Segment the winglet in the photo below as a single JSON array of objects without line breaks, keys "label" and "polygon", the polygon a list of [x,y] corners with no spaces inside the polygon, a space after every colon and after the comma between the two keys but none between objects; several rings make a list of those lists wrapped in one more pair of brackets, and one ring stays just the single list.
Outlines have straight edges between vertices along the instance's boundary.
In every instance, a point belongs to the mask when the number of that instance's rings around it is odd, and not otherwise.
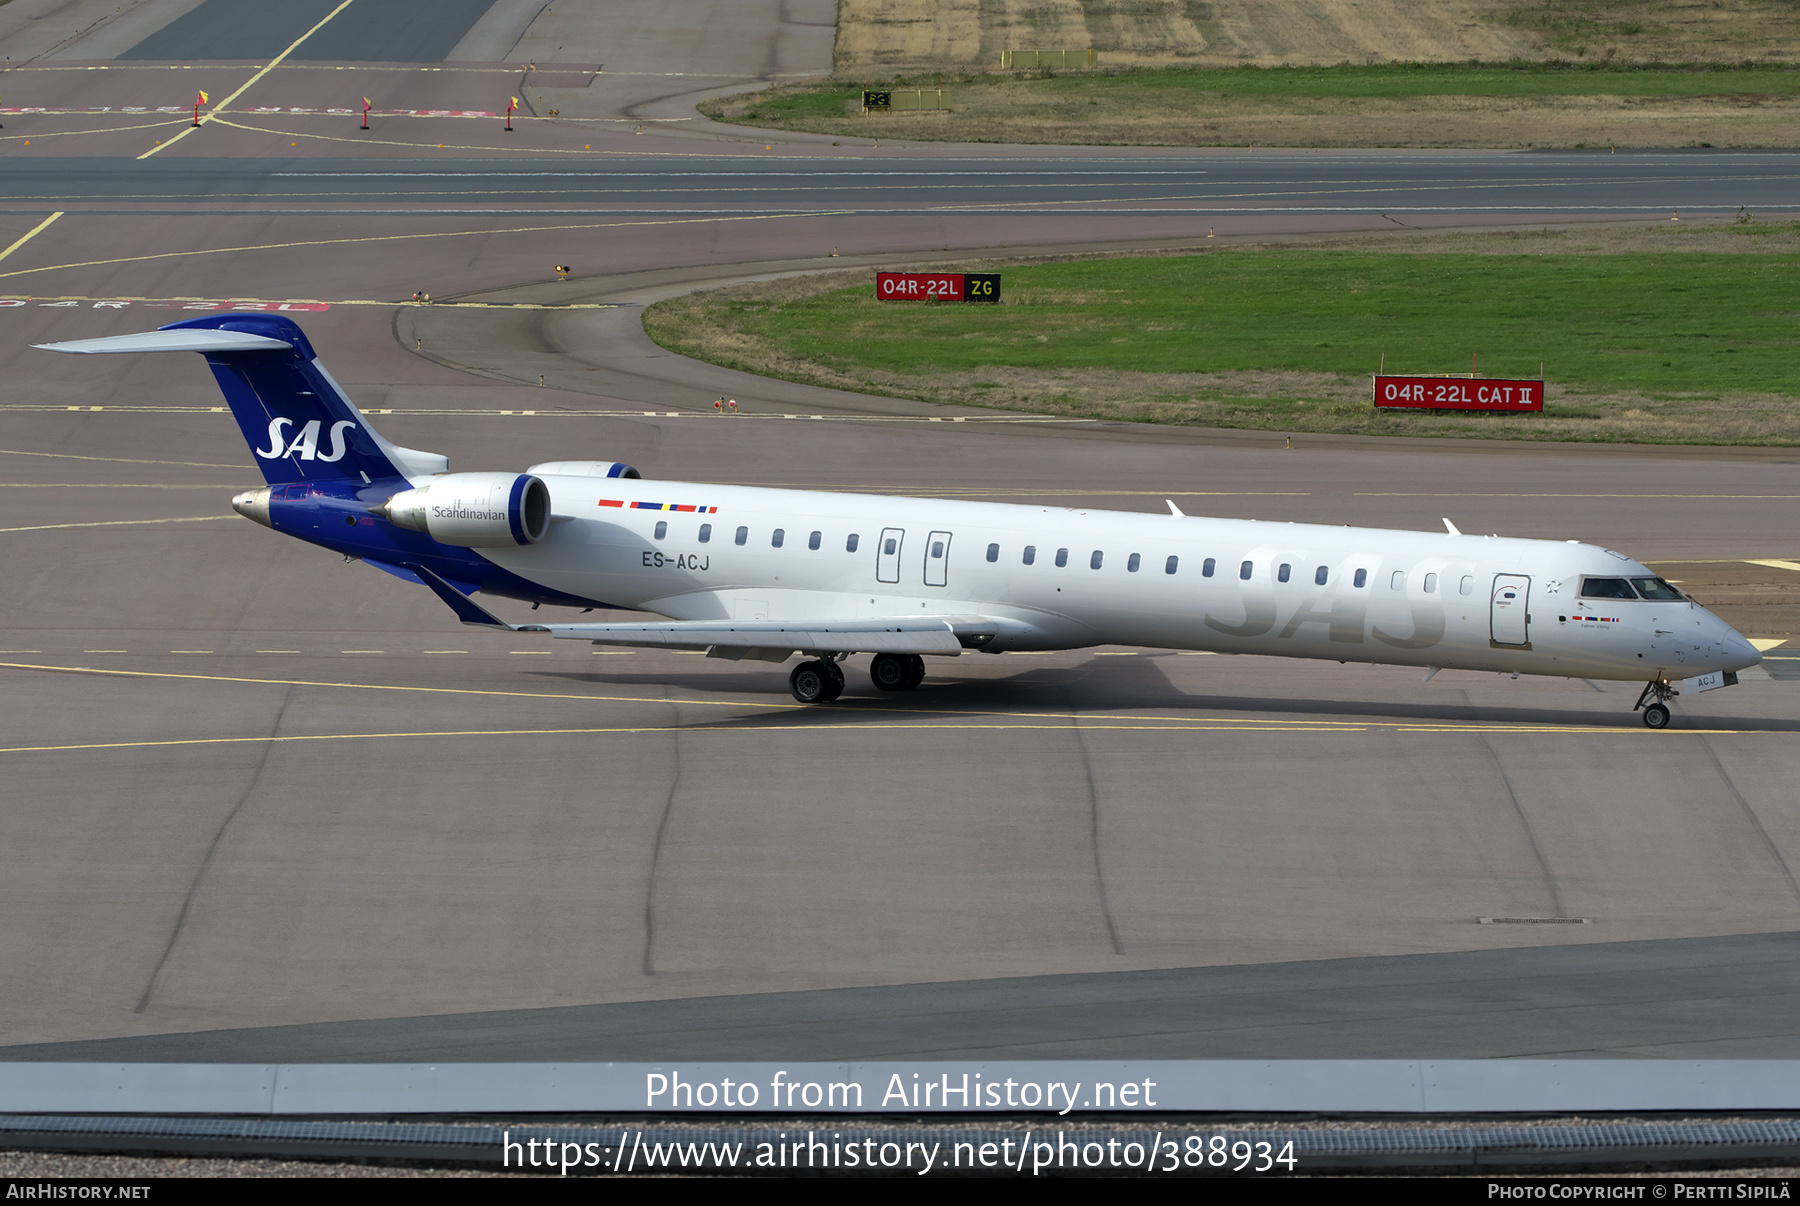
[{"label": "winglet", "polygon": [[1184,514],[1171,499],[1164,499],[1173,517],[1185,517]]},{"label": "winglet", "polygon": [[1463,535],[1450,520],[1446,517],[1443,522],[1449,535],[1458,536]]},{"label": "winglet", "polygon": [[500,619],[430,570],[419,564],[409,563],[403,566],[415,575],[447,604],[458,616],[463,624],[514,631],[519,630]]}]

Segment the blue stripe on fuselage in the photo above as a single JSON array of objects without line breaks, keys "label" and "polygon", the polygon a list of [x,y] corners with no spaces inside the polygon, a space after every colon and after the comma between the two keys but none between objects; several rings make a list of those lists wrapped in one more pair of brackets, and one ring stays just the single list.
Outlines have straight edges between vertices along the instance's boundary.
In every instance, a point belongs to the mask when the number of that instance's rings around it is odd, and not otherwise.
[{"label": "blue stripe on fuselage", "polygon": [[269,502],[270,525],[277,531],[344,555],[394,565],[409,563],[422,565],[446,580],[498,595],[529,601],[583,607],[613,607],[604,601],[575,596],[535,583],[484,558],[475,550],[443,544],[424,534],[405,529],[369,514],[369,509],[411,486],[405,479],[393,478],[362,485],[340,482],[295,483],[274,487]]}]

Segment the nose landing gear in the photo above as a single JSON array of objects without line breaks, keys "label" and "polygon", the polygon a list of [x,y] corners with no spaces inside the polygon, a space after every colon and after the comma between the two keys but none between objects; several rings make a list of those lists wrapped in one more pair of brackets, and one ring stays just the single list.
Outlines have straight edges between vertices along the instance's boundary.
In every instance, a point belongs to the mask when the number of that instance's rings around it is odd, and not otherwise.
[{"label": "nose landing gear", "polygon": [[1649,728],[1659,730],[1667,727],[1672,717],[1665,701],[1680,695],[1679,691],[1671,686],[1667,679],[1650,680],[1645,687],[1633,709],[1643,709],[1643,723]]}]

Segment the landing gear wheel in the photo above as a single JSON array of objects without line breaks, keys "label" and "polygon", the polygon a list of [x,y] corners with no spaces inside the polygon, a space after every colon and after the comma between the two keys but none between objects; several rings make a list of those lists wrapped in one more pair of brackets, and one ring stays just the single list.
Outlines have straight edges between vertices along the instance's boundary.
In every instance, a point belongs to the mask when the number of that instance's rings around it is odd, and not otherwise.
[{"label": "landing gear wheel", "polygon": [[1665,703],[1681,693],[1666,680],[1661,678],[1652,680],[1644,687],[1635,707],[1643,709],[1643,720],[1646,726],[1654,730],[1666,729],[1670,721],[1670,712]]},{"label": "landing gear wheel", "polygon": [[[836,669],[821,661],[805,661],[795,667],[790,676],[790,688],[795,699],[804,704],[828,702],[836,696],[832,693],[834,681],[830,671]],[[835,681],[835,685],[841,690],[841,674]]]},{"label": "landing gear wheel", "polygon": [[910,690],[919,686],[925,676],[925,665],[922,657],[918,655],[905,655],[910,664],[910,674],[905,689]]},{"label": "landing gear wheel", "polygon": [[845,689],[845,677],[841,668],[834,661],[822,661],[820,665],[828,680],[827,691],[821,702],[832,702],[838,699]]},{"label": "landing gear wheel", "polygon": [[882,653],[875,656],[870,663],[870,675],[873,685],[879,690],[894,692],[908,690],[915,685],[913,659],[905,655]]}]

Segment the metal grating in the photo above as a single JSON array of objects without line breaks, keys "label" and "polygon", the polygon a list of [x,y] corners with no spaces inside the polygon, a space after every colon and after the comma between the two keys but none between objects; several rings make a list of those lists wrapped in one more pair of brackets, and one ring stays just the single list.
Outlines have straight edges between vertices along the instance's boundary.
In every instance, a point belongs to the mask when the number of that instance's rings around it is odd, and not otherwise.
[{"label": "metal grating", "polygon": [[1743,1148],[1765,1149],[1800,1145],[1800,1120],[1783,1119],[1706,1122],[1630,1121],[1500,1125],[1213,1129],[1185,1120],[1159,1129],[1100,1129],[1090,1126],[1025,1125],[1005,1130],[949,1123],[941,1127],[866,1125],[831,1119],[754,1127],[683,1125],[513,1125],[148,1116],[0,1115],[0,1146],[8,1135],[54,1136],[69,1140],[136,1140],[130,1146],[152,1146],[155,1140],[223,1140],[253,1152],[260,1143],[434,1148],[448,1158],[495,1161],[505,1134],[518,1143],[532,1138],[616,1147],[626,1143],[756,1143],[792,1140],[803,1132],[861,1134],[899,1142],[1017,1142],[1028,1132],[1076,1142],[1150,1143],[1154,1137],[1199,1134],[1280,1146],[1290,1142],[1301,1160],[1336,1157],[1416,1157],[1433,1164],[1453,1156],[1472,1161],[1483,1155],[1567,1157],[1653,1149],[1713,1149],[1722,1156]]}]

